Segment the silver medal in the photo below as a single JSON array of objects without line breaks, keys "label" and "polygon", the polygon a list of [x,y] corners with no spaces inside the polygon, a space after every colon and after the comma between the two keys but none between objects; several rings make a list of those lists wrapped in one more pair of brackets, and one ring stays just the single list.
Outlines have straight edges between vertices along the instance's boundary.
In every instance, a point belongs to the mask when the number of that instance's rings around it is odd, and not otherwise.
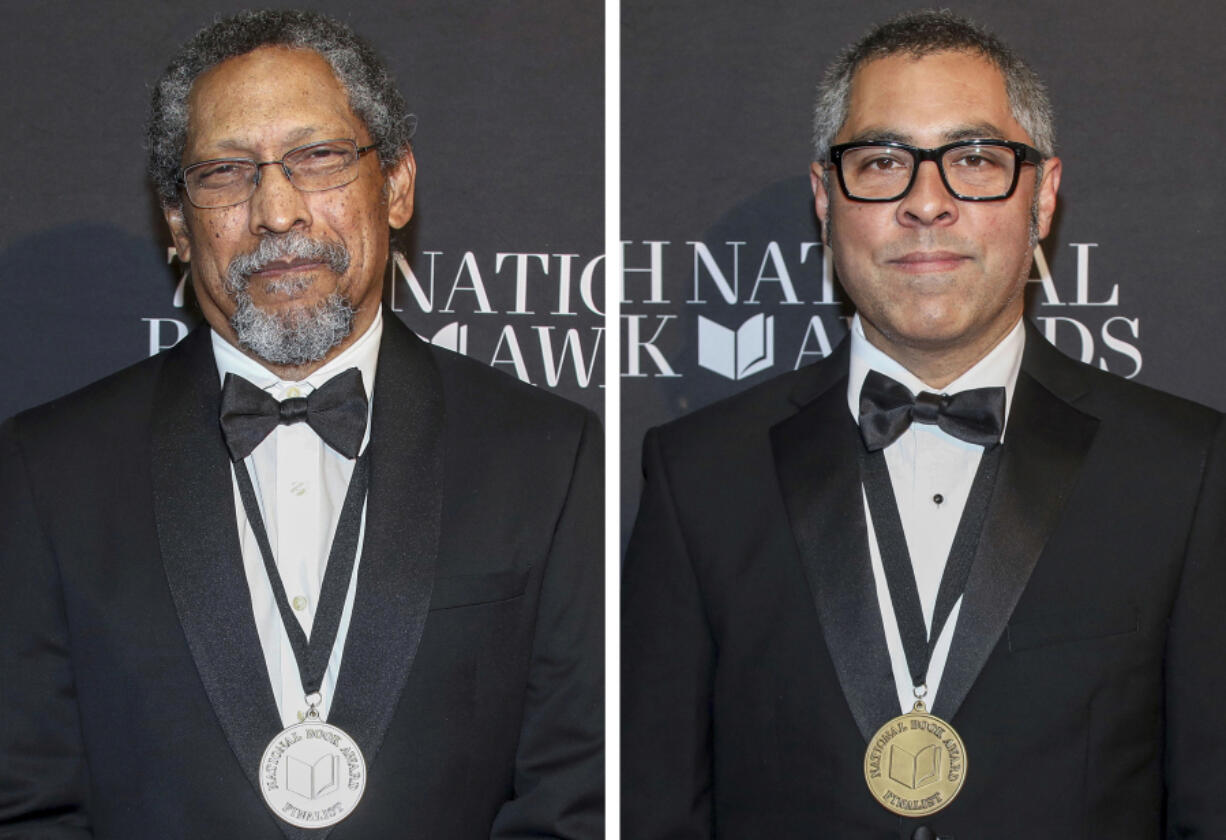
[{"label": "silver medal", "polygon": [[366,783],[366,767],[363,755],[354,740],[339,728],[322,721],[312,706],[303,722],[284,729],[268,744],[260,764],[260,785],[266,803],[279,818],[293,825],[304,828],[321,828],[335,825],[351,813],[362,797]]}]

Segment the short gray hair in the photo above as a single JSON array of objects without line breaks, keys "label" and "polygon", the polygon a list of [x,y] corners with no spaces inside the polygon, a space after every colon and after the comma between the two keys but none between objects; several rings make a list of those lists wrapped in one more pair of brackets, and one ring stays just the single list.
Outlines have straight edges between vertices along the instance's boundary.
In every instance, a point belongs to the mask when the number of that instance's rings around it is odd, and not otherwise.
[{"label": "short gray hair", "polygon": [[158,81],[153,91],[150,116],[146,127],[147,169],[163,207],[177,207],[180,203],[177,181],[188,128],[188,96],[198,76],[227,59],[249,53],[266,45],[312,50],[326,60],[348,95],[350,109],[364,122],[385,169],[402,159],[409,148],[415,123],[386,65],[373,48],[342,23],[318,13],[288,10],[245,12],[220,20],[201,30],[185,44]]},{"label": "short gray hair", "polygon": [[917,58],[940,52],[965,52],[980,55],[998,68],[1003,76],[1013,116],[1030,137],[1036,148],[1047,158],[1054,154],[1055,143],[1052,111],[1044,85],[1032,69],[1000,39],[970,20],[956,15],[948,10],[925,10],[898,16],[876,27],[843,51],[827,70],[819,86],[814,111],[814,161],[826,163],[835,136],[846,121],[852,80],[859,68],[873,60],[903,54]]}]

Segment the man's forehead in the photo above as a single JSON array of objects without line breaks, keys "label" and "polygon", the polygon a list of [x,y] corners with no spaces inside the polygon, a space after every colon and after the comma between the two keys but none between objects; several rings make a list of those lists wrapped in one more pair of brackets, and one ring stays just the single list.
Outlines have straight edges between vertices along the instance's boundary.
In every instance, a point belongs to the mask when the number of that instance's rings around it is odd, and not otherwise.
[{"label": "man's forehead", "polygon": [[840,142],[855,140],[896,140],[902,142],[944,143],[973,138],[1028,139],[1013,117],[1003,75],[995,64],[976,52],[946,51],[921,55],[897,54],[871,60],[860,66],[852,79],[846,120],[838,135]]},{"label": "man's forehead", "polygon": [[314,51],[275,46],[265,47],[227,59],[204,73],[196,80],[189,97],[188,146],[203,144],[218,151],[249,149],[250,145],[267,136],[279,145],[304,143],[319,139],[352,138],[361,122],[350,109],[347,93],[324,58]]},{"label": "man's forehead", "polygon": [[1004,77],[998,65],[985,55],[975,50],[951,49],[919,53],[907,51],[892,53],[867,59],[857,66],[852,77],[851,84],[853,95],[858,86],[863,86],[866,80],[879,81],[882,76],[897,76],[909,72],[918,72],[930,75],[945,74],[971,81],[999,83],[1003,90]]},{"label": "man's forehead", "polygon": [[201,73],[193,84],[190,97],[195,97],[215,83],[229,88],[265,83],[268,79],[278,79],[288,86],[296,81],[341,88],[332,67],[322,55],[312,49],[273,44],[258,47],[250,51],[224,59]]}]

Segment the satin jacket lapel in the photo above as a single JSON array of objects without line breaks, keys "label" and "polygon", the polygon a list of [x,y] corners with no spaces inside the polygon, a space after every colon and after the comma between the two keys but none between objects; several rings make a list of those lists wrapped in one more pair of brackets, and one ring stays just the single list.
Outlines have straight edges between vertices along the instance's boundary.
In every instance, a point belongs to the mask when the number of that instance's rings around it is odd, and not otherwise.
[{"label": "satin jacket lapel", "polygon": [[1075,364],[1058,353],[1037,331],[1029,328],[1023,362],[1010,411],[1001,463],[984,530],[976,553],[933,713],[952,720],[1001,636],[1048,539],[1057,524],[1097,428],[1098,420],[1077,410],[1072,404],[1087,390]]},{"label": "satin jacket lapel", "polygon": [[371,438],[372,458],[364,541],[354,608],[329,721],[347,731],[360,746],[369,765],[373,764],[412,666],[429,609],[438,550],[442,501],[444,403],[440,375],[428,350],[392,313],[385,310],[373,405]]},{"label": "satin jacket lapel", "polygon": [[151,467],[156,523],[165,572],[182,628],[209,701],[244,774],[258,790],[258,766],[267,743],[281,728],[256,628],[238,538],[230,462],[218,424],[220,387],[208,329],[202,326],[167,355],[155,396]]},{"label": "satin jacket lapel", "polygon": [[793,532],[825,638],[845,699],[866,742],[884,722],[898,714],[892,671],[870,563],[857,455],[858,431],[848,409],[846,393],[848,345],[845,341],[830,359],[815,366],[813,379],[794,398],[801,406],[798,413],[772,428],[772,443],[777,474]]}]

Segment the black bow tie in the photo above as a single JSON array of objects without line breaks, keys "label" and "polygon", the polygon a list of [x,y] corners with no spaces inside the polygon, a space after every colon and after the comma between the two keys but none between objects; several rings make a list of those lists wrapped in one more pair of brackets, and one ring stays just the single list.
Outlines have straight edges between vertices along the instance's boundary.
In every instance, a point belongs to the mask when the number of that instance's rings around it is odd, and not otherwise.
[{"label": "black bow tie", "polygon": [[279,401],[247,380],[232,373],[227,373],[222,390],[220,422],[232,460],[236,462],[246,457],[280,424],[291,424],[305,421],[327,445],[351,459],[358,455],[367,424],[368,403],[360,371],[355,367],[338,374],[305,398],[299,397]]},{"label": "black bow tie", "polygon": [[916,396],[900,383],[876,371],[869,371],[861,389],[859,424],[862,437],[869,452],[890,446],[914,422],[934,424],[950,435],[971,443],[988,446],[999,442],[1005,414],[1005,389],[1001,387],[970,389],[951,395],[922,392]]}]

